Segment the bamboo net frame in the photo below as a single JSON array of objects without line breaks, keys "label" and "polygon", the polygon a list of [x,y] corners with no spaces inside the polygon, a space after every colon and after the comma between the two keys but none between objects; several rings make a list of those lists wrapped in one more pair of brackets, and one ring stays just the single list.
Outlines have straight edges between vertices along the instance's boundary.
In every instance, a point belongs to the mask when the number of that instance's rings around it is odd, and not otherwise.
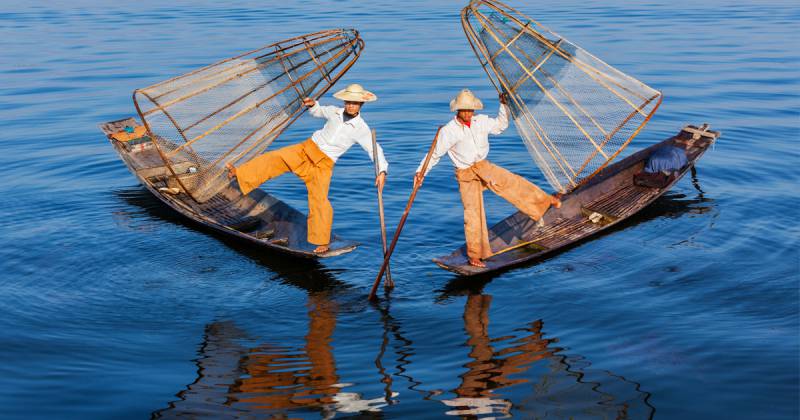
[{"label": "bamboo net frame", "polygon": [[461,22],[469,43],[496,90],[509,94],[509,106],[518,131],[537,165],[555,190],[562,193],[571,191],[598,173],[617,157],[641,130],[658,108],[663,98],[661,93],[612,67],[524,14],[498,1],[490,0],[473,0],[461,12]]},{"label": "bamboo net frame", "polygon": [[[133,92],[133,100],[138,113],[166,166],[185,192],[197,202],[208,201],[228,185],[224,167],[226,163],[244,162],[261,153],[306,110],[301,101],[306,97],[317,99],[327,92],[358,59],[364,47],[364,42],[357,31],[352,29],[338,29],[316,32],[287,39],[236,56]],[[188,161],[193,163],[192,173],[176,173],[174,166]]]}]

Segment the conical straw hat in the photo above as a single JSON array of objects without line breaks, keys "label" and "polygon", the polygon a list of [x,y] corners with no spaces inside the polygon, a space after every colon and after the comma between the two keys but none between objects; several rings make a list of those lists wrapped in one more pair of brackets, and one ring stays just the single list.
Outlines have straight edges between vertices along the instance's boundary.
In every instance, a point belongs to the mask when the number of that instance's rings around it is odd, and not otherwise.
[{"label": "conical straw hat", "polygon": [[483,105],[481,101],[477,98],[474,95],[469,89],[463,89],[450,103],[450,109],[454,112],[460,110],[479,110],[483,109]]},{"label": "conical straw hat", "polygon": [[361,85],[357,84],[349,84],[346,88],[335,93],[333,96],[338,99],[346,101],[361,102],[371,102],[377,100],[377,96],[371,92],[364,89]]}]

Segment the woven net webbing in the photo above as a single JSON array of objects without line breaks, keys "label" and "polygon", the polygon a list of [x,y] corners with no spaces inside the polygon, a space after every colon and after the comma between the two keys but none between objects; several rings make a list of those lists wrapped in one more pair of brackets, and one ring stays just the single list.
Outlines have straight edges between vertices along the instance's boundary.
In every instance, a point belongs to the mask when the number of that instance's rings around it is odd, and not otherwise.
[{"label": "woven net webbing", "polygon": [[560,192],[567,192],[598,172],[614,159],[638,133],[659,106],[662,98],[661,93],[610,66],[589,53],[515,10],[499,2],[487,0],[473,0],[462,12],[462,25],[469,41],[484,68],[498,91],[509,93],[509,105],[514,122],[531,155],[554,189]]},{"label": "woven net webbing", "polygon": [[363,42],[356,30],[327,30],[284,40],[214,64],[134,92],[134,101],[140,116],[150,132],[166,164],[175,175],[186,193],[199,202],[206,202],[228,184],[224,167],[226,163],[244,162],[259,154],[305,110],[301,100],[306,97],[319,98],[355,63],[363,48]]}]

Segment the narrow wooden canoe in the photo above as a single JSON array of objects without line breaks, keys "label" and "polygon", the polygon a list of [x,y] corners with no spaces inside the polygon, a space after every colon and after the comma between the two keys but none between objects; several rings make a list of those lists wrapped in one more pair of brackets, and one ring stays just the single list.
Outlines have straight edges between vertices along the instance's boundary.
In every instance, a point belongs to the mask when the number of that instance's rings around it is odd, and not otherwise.
[{"label": "narrow wooden canoe", "polygon": [[[561,249],[584,240],[630,217],[650,204],[666,192],[694,166],[696,162],[716,140],[720,136],[719,132],[708,130],[708,126],[697,127],[689,125],[675,136],[635,153],[620,161],[605,168],[588,182],[562,197],[562,208],[550,208],[543,218],[544,222],[541,226],[520,211],[493,226],[489,233],[490,244],[495,252],[493,256],[485,260],[485,269],[468,265],[465,245],[459,248],[449,255],[432,259],[436,264],[445,269],[464,276],[471,276],[489,273],[546,257]],[[663,188],[652,188],[637,186],[633,181],[634,174],[641,172],[652,152],[666,145],[675,145],[685,148],[688,164],[683,167],[676,177]]]},{"label": "narrow wooden canoe", "polygon": [[[134,129],[141,126],[132,118],[101,124],[101,128],[128,168],[151,193],[171,208],[194,222],[268,250],[306,258],[329,257],[340,255],[354,250],[358,243],[341,239],[334,235],[328,252],[319,255],[312,252],[315,246],[307,242],[307,216],[258,188],[244,196],[234,183],[229,183],[209,200],[199,203],[183,192],[175,178],[193,172],[195,163],[188,161],[171,165],[176,174],[169,171],[150,138],[142,131]],[[126,127],[133,133],[127,134]]]}]

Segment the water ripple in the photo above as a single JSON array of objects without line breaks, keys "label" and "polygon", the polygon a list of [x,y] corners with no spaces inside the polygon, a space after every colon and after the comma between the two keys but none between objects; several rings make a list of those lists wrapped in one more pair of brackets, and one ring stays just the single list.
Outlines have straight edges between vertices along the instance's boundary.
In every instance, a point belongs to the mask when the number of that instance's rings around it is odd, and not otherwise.
[{"label": "water ripple", "polygon": [[[133,115],[129,92],[225,57],[309,30],[357,26],[366,40],[365,53],[340,83],[361,82],[382,98],[363,109],[392,163],[384,198],[390,234],[404,209],[414,171],[438,125],[451,117],[446,104],[459,89],[469,86],[483,99],[490,114],[497,109],[496,95],[469,49],[458,22],[458,3],[381,0],[346,8],[317,1],[271,4],[246,1],[223,5],[178,1],[168,5],[151,0],[118,6],[82,0],[68,4],[22,4],[0,12],[0,75],[0,163],[1,183],[0,318],[0,413],[4,418],[189,417],[461,417],[653,418],[763,418],[797,418],[800,233],[796,223],[800,54],[794,40],[799,12],[794,2],[655,1],[644,4],[598,1],[514,5],[603,59],[666,93],[664,104],[630,151],[661,141],[688,123],[709,122],[724,135],[700,162],[698,170],[641,213],[600,236],[546,260],[483,279],[462,279],[436,268],[429,260],[463,244],[461,205],[450,164],[445,160],[430,174],[415,203],[391,264],[397,287],[389,297],[371,305],[365,299],[381,257],[369,160],[357,146],[337,163],[330,191],[338,234],[364,243],[356,252],[317,263],[268,254],[187,222],[139,186],[98,130],[97,123]],[[492,140],[491,160],[542,185],[546,183],[511,129]],[[304,212],[307,206],[302,183],[287,175],[269,184],[267,190]],[[318,121],[303,116],[275,145],[292,144],[318,127]],[[514,211],[506,202],[486,194],[487,217],[492,223]]]}]

